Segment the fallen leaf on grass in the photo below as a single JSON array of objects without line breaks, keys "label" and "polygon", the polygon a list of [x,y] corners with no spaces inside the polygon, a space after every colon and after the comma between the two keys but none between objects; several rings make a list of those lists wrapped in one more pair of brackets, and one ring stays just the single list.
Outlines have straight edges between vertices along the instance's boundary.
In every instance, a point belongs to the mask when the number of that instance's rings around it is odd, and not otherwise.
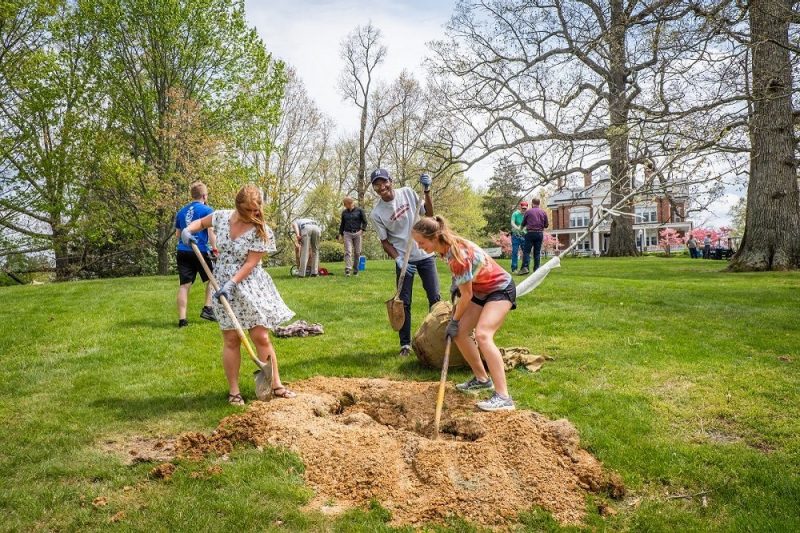
[{"label": "fallen leaf on grass", "polygon": [[126,516],[124,511],[120,511],[110,517],[109,522],[114,523],[118,522],[124,519]]}]

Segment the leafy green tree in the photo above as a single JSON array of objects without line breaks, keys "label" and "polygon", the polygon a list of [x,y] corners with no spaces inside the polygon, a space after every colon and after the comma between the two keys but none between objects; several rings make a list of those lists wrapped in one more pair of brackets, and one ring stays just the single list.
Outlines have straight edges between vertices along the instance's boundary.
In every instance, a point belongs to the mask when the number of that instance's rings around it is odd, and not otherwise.
[{"label": "leafy green tree", "polygon": [[[229,176],[265,179],[263,161],[243,161],[240,153],[265,142],[262,129],[277,120],[284,79],[282,63],[273,61],[255,31],[246,25],[243,2],[234,0],[101,0],[92,3],[92,20],[103,48],[103,80],[111,107],[110,129],[124,141],[128,156],[138,165],[139,172],[133,175],[119,175],[115,183],[119,201],[127,200],[126,210],[130,223],[142,232],[142,236],[158,253],[158,273],[167,274],[175,211],[185,200],[189,184],[224,159]],[[126,197],[124,189],[130,187]]]},{"label": "leafy green tree", "polygon": [[70,2],[4,2],[0,15],[0,90],[2,101],[0,108],[0,178],[2,185],[0,192],[0,225],[10,231],[16,248],[21,252],[52,250],[55,258],[56,279],[67,279],[75,269],[72,246],[78,223],[85,209],[84,199],[88,177],[96,160],[94,145],[100,130],[100,98],[97,88],[97,43],[84,21],[79,7]]}]

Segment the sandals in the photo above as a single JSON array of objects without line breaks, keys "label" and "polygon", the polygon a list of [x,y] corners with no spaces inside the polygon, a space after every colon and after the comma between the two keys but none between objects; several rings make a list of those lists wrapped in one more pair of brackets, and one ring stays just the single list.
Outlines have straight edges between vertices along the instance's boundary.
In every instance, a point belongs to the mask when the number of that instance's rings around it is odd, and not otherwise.
[{"label": "sandals", "polygon": [[240,393],[234,394],[230,394],[229,392],[227,401],[230,405],[239,406],[244,406],[245,402],[242,397]]},{"label": "sandals", "polygon": [[288,399],[294,398],[298,395],[284,386],[280,386],[272,389],[272,395],[277,398],[281,398]]}]

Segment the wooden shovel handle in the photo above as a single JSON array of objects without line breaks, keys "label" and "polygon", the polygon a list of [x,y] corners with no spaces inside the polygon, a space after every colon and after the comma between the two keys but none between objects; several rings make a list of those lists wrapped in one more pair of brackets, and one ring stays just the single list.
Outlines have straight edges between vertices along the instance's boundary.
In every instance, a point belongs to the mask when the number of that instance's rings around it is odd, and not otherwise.
[{"label": "wooden shovel handle", "polygon": [[449,358],[452,340],[450,336],[447,336],[443,361],[437,397],[437,401],[435,410],[434,427],[434,432],[433,439],[437,441],[439,434],[439,428],[445,393],[445,389],[449,364]]}]

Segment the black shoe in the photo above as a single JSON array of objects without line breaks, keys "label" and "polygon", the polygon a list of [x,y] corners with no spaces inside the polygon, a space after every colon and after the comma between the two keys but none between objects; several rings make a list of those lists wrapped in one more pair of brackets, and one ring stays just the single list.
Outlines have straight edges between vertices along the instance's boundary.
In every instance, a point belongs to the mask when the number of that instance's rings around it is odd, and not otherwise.
[{"label": "black shoe", "polygon": [[217,320],[214,313],[212,308],[208,306],[204,306],[201,311],[200,316],[202,319],[208,320],[213,322],[217,322]]},{"label": "black shoe", "polygon": [[189,324],[187,319],[179,319],[178,325],[178,329],[179,328],[187,327]]},{"label": "black shoe", "polygon": [[400,350],[399,352],[399,356],[402,357],[406,357],[410,356],[411,352],[411,346],[409,345],[403,345]]},{"label": "black shoe", "polygon": [[518,275],[526,275],[530,273],[529,269],[524,267],[517,272]]}]

